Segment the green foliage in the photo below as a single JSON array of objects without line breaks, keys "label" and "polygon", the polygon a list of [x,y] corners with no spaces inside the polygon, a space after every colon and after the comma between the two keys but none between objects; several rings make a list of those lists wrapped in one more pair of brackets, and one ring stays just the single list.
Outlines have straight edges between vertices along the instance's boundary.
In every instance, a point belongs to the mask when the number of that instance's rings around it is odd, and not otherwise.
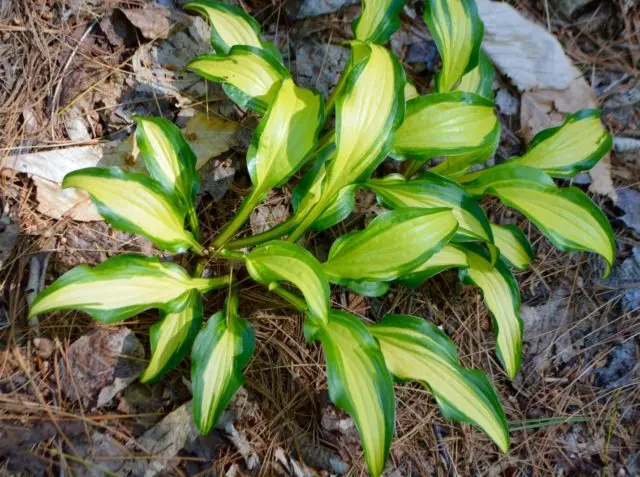
[{"label": "green foliage", "polygon": [[[187,67],[211,81],[220,82],[232,101],[262,116],[246,156],[252,188],[232,220],[204,245],[195,207],[199,183],[193,151],[176,126],[161,118],[137,118],[137,139],[149,175],[95,168],[72,172],[63,185],[88,191],[103,217],[116,228],[142,235],[162,249],[176,254],[190,250],[220,260],[235,260],[229,275],[202,279],[203,258],[188,271],[169,260],[131,255],[116,256],[93,268],[82,265],[63,275],[40,294],[31,306],[30,314],[77,309],[106,324],[120,321],[151,309],[160,310],[160,319],[150,330],[152,356],[142,381],[158,379],[191,353],[194,419],[202,434],[210,431],[240,385],[256,344],[250,323],[238,315],[240,284],[233,284],[239,261],[253,279],[284,298],[305,314],[305,335],[309,341],[318,340],[325,353],[329,394],[334,403],[355,418],[371,475],[382,474],[394,432],[395,406],[392,377],[420,382],[432,392],[446,417],[479,425],[505,453],[509,446],[508,428],[499,399],[483,372],[462,367],[452,340],[422,318],[394,314],[369,327],[353,315],[331,307],[331,283],[344,285],[365,296],[383,296],[392,285],[416,287],[443,270],[457,268],[462,281],[479,287],[494,321],[497,354],[509,379],[518,373],[523,339],[518,283],[509,268],[525,269],[536,256],[523,232],[514,226],[491,224],[477,199],[493,194],[528,217],[560,250],[597,252],[612,266],[615,252],[612,229],[597,206],[578,188],[560,188],[552,177],[567,178],[592,167],[610,148],[611,138],[600,123],[598,111],[588,110],[569,116],[562,125],[539,133],[526,153],[500,165],[469,173],[469,169],[488,160],[499,143],[500,129],[492,101],[493,65],[480,50],[483,28],[473,0],[425,0],[425,19],[444,60],[434,93],[420,96],[389,49],[383,46],[398,26],[403,0],[364,0],[362,14],[354,21],[350,60],[326,106],[319,93],[296,85],[275,46],[262,38],[260,25],[241,8],[210,0],[194,0],[185,7],[204,15],[211,24],[213,52],[195,59]],[[357,188],[373,191],[385,211],[363,228],[337,238],[323,264],[298,242],[311,230],[322,231],[339,223],[353,213]],[[243,238],[236,237],[254,209],[273,188],[280,187],[301,176],[293,191],[293,217],[267,232]],[[225,308],[204,321],[203,310],[207,291],[227,287]],[[375,169],[388,156],[409,162],[405,175],[381,176]],[[445,159],[425,172],[419,170],[437,155]]]}]

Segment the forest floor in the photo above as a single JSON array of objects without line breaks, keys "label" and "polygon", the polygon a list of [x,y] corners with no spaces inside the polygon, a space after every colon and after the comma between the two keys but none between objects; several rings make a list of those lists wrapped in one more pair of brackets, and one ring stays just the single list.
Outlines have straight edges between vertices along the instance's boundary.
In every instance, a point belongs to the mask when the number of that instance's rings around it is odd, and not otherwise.
[{"label": "forest floor", "polygon": [[[189,414],[189,363],[185,362],[155,385],[136,381],[149,356],[149,327],[157,318],[152,312],[118,325],[103,326],[74,311],[41,316],[38,323],[27,321],[27,304],[37,290],[79,263],[95,264],[119,252],[154,252],[151,243],[91,219],[92,210],[59,193],[59,181],[66,170],[100,163],[139,166],[130,137],[133,114],[163,115],[187,130],[206,163],[199,211],[206,237],[210,237],[230,218],[250,184],[243,159],[257,119],[227,101],[219,88],[179,71],[193,55],[209,52],[207,24],[181,11],[181,0],[20,0],[0,0],[0,475],[365,475],[362,453],[353,421],[329,402],[321,348],[304,342],[301,316],[257,284],[243,288],[240,310],[256,330],[257,349],[245,373],[247,381],[216,429],[207,437],[198,437]],[[492,323],[477,289],[459,284],[454,272],[443,273],[415,291],[397,285],[381,299],[365,298],[336,287],[331,301],[373,322],[389,312],[418,315],[440,326],[457,343],[464,366],[482,368],[496,387],[511,427],[511,451],[504,456],[477,427],[445,421],[428,391],[415,384],[397,384],[397,425],[386,475],[579,476],[640,476],[640,25],[640,6],[629,0],[522,0],[508,2],[556,37],[591,88],[616,143],[602,177],[582,175],[575,180],[603,208],[615,231],[618,254],[611,278],[602,279],[603,263],[590,254],[558,252],[525,218],[492,200],[484,202],[489,216],[499,223],[515,223],[526,232],[538,255],[529,270],[519,273],[525,334],[523,366],[515,381],[508,381],[495,356]],[[351,38],[350,25],[361,7],[349,0],[244,0],[240,3],[262,22],[264,33],[278,45],[298,82],[326,93],[335,85],[349,51],[342,43]],[[409,1],[391,45],[422,94],[430,91],[441,60],[421,17],[423,2]],[[497,75],[496,98],[503,130],[497,161],[523,152],[531,118],[522,112],[527,98],[504,75]],[[356,211],[342,224],[314,237],[310,244],[317,256],[324,256],[334,238],[368,220],[376,211],[375,198],[360,192]],[[275,192],[251,215],[250,227],[255,233],[288,216],[290,189]],[[211,293],[205,303],[206,317],[218,310],[224,294]],[[381,168],[395,169],[391,161]]]}]

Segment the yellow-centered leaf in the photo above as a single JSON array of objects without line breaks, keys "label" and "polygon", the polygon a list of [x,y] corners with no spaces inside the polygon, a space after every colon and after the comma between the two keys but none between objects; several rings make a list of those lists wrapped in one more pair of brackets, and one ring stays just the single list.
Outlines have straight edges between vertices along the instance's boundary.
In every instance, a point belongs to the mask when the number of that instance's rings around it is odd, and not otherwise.
[{"label": "yellow-centered leaf", "polygon": [[388,41],[390,36],[399,28],[400,24],[399,14],[406,0],[362,0],[362,13],[353,23],[352,28],[354,35],[357,40],[382,44]]},{"label": "yellow-centered leaf", "polygon": [[182,252],[190,248],[197,253],[202,254],[202,246],[197,243],[191,232],[186,231],[184,226],[186,211],[185,207],[168,194],[161,184],[142,174],[126,173],[118,169],[88,168],[75,171],[64,177],[63,188],[74,187],[84,190],[89,193],[103,218],[115,227],[121,230],[142,235],[162,248],[175,253]]},{"label": "yellow-centered leaf", "polygon": [[508,264],[517,269],[522,270],[526,269],[531,262],[535,258],[535,254],[529,242],[522,231],[514,225],[501,225],[491,224],[495,244],[498,248],[502,257],[506,260]]},{"label": "yellow-centered leaf", "polygon": [[508,425],[500,403],[485,374],[478,370],[465,369],[460,365],[454,343],[436,327],[421,318],[404,315],[387,315],[377,324],[369,328],[374,337],[378,340],[387,366],[390,372],[399,379],[417,381],[428,387],[436,398],[444,415],[449,419],[477,424],[493,439],[503,452],[507,452],[509,445]]},{"label": "yellow-centered leaf", "polygon": [[186,357],[200,328],[203,316],[201,294],[196,290],[191,290],[185,302],[185,306],[180,311],[163,314],[162,320],[150,327],[150,337],[152,356],[149,364],[140,378],[141,382],[148,382],[156,380],[171,370]]},{"label": "yellow-centered leaf", "polygon": [[409,273],[444,246],[456,232],[458,224],[452,212],[448,209],[411,209],[396,209],[377,217],[365,230],[352,232],[341,237],[332,245],[327,262],[323,266],[330,281],[337,283],[353,280],[362,281],[390,281]]},{"label": "yellow-centered leaf", "polygon": [[595,109],[585,109],[567,117],[561,126],[543,130],[534,137],[526,153],[522,156],[512,161],[518,164],[537,168],[554,177],[572,177],[582,171],[591,169],[610,149],[612,144],[612,137],[604,128],[600,119],[600,111]]},{"label": "yellow-centered leaf", "polygon": [[187,64],[186,68],[211,81],[222,83],[226,93],[235,103],[242,107],[248,107],[261,114],[265,112],[274,101],[282,80],[289,77],[288,71],[272,56],[263,50],[248,46],[234,46],[227,55],[208,54],[197,57]]},{"label": "yellow-centered leaf", "polygon": [[467,252],[468,267],[460,269],[459,273],[464,282],[474,284],[482,290],[485,302],[494,320],[494,331],[496,335],[498,356],[510,378],[514,379],[520,366],[522,347],[523,324],[519,315],[520,303],[520,296],[518,284],[506,265],[499,259],[494,266],[481,248],[467,246]]},{"label": "yellow-centered leaf", "polygon": [[442,92],[451,91],[465,73],[469,72],[477,65],[480,46],[484,32],[484,26],[478,14],[476,5],[474,0],[426,0],[423,18],[429,29],[438,48],[442,61],[442,67],[436,78],[437,91]]},{"label": "yellow-centered leaf", "polygon": [[229,277],[203,278],[192,278],[179,266],[170,262],[161,262],[155,258],[124,254],[113,257],[94,267],[83,265],[76,267],[63,275],[36,297],[29,311],[30,316],[53,311],[73,309],[83,311],[102,323],[112,323],[123,320],[149,309],[158,308],[167,313],[180,311],[185,305],[187,296],[193,289],[203,292],[229,284]]},{"label": "yellow-centered leaf", "polygon": [[472,93],[453,92],[444,94],[434,94],[418,97],[408,102],[404,120],[396,132],[393,144],[393,155],[400,159],[428,159],[443,155],[447,156],[481,152],[495,142],[495,137],[500,135],[500,126],[494,111],[494,102]]},{"label": "yellow-centered leaf", "polygon": [[308,341],[318,339],[321,343],[326,358],[327,376],[330,398],[338,406],[351,415],[357,426],[364,451],[369,471],[372,476],[379,476],[382,472],[387,458],[394,429],[395,417],[395,403],[392,380],[386,366],[378,345],[363,323],[354,315],[336,310],[331,310],[327,325],[309,318],[305,322],[305,335]]},{"label": "yellow-centered leaf", "polygon": [[200,433],[204,435],[209,433],[218,420],[221,414],[244,381],[242,371],[250,361],[255,345],[255,335],[247,321],[237,316],[237,297],[233,296],[226,303],[225,310],[217,313],[210,318],[195,340],[191,354],[191,378],[193,389],[193,416]]},{"label": "yellow-centered leaf", "polygon": [[245,262],[249,273],[254,280],[266,285],[274,284],[280,281],[289,281],[302,291],[311,313],[320,320],[326,322],[328,318],[330,295],[329,284],[321,265],[310,252],[295,244],[282,241],[271,241],[254,249],[246,258]]}]

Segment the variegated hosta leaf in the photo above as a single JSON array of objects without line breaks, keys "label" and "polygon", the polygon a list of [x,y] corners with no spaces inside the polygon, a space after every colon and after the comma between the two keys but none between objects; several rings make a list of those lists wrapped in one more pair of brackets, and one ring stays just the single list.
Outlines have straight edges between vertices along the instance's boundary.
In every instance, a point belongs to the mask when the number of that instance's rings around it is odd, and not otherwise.
[{"label": "variegated hosta leaf", "polygon": [[331,400],[338,406],[346,411],[355,421],[364,450],[369,472],[373,477],[381,474],[388,456],[395,423],[395,402],[392,379],[387,369],[378,345],[363,323],[354,315],[336,310],[331,310],[327,325],[312,319],[305,320],[305,335],[308,341],[317,339],[321,342],[326,361],[328,386]]},{"label": "variegated hosta leaf", "polygon": [[174,253],[182,252],[190,248],[197,253],[202,254],[202,246],[198,244],[191,232],[185,231],[184,224],[186,212],[185,207],[168,194],[161,184],[142,174],[127,173],[115,168],[85,168],[66,174],[62,184],[63,188],[74,187],[88,192],[102,217],[115,227],[121,230],[142,235],[160,247]]},{"label": "variegated hosta leaf", "polygon": [[484,163],[493,157],[499,145],[500,139],[500,125],[498,124],[498,132],[493,136],[493,140],[489,142],[483,147],[476,151],[459,155],[448,156],[441,162],[437,165],[429,169],[431,172],[457,180],[467,172],[471,166]]},{"label": "variegated hosta leaf", "polygon": [[493,241],[490,224],[484,212],[477,202],[458,184],[438,175],[426,172],[415,179],[407,180],[403,175],[393,174],[380,179],[371,179],[364,186],[375,192],[382,205],[388,209],[407,208],[451,208],[454,215],[459,224],[455,240],[463,241],[476,240],[491,242]]},{"label": "variegated hosta leaf", "polygon": [[572,177],[582,171],[591,169],[610,149],[612,144],[612,137],[604,128],[600,119],[600,111],[596,109],[584,109],[567,117],[561,126],[543,130],[534,137],[526,153],[522,156],[512,161],[518,164],[541,169],[551,176],[556,177]]},{"label": "variegated hosta leaf", "polygon": [[344,187],[368,176],[387,155],[391,136],[402,119],[404,108],[403,98],[405,81],[404,71],[398,61],[390,51],[380,46],[352,41],[351,66],[336,101],[336,141],[335,152],[326,166],[326,172],[321,185],[322,197],[319,201],[297,211],[297,228],[288,240],[295,241],[315,222]]},{"label": "variegated hosta leaf", "polygon": [[478,247],[467,246],[466,251],[467,255],[468,267],[460,269],[459,273],[462,281],[478,286],[482,291],[486,305],[494,320],[494,327],[497,343],[497,354],[510,378],[514,379],[520,366],[522,347],[523,324],[519,315],[520,303],[519,287],[513,275],[503,261],[499,259],[493,266],[484,251]]},{"label": "variegated hosta leaf", "polygon": [[328,165],[328,186],[336,191],[370,173],[384,158],[388,151],[390,136],[402,120],[404,108],[403,100],[405,80],[404,72],[400,64],[390,51],[378,45],[353,42],[352,46],[354,50],[368,50],[368,54],[357,54],[363,58],[351,71],[346,81],[346,86],[336,101],[336,150],[335,157]]},{"label": "variegated hosta leaf", "polygon": [[279,60],[281,55],[273,44],[264,41],[261,35],[261,28],[258,22],[240,8],[220,1],[206,0],[193,0],[182,7],[188,10],[196,11],[207,18],[211,26],[211,42],[216,51],[220,54],[228,54],[232,47],[239,45],[252,47],[265,50]]},{"label": "variegated hosta leaf", "polygon": [[489,194],[496,195],[508,206],[516,209],[529,218],[555,246],[564,251],[591,251],[604,257],[608,265],[604,275],[608,275],[615,258],[616,247],[612,229],[604,214],[590,198],[576,187],[558,188],[550,177],[540,170],[525,166],[508,163],[500,166],[489,168],[466,186],[467,190],[476,195]]},{"label": "variegated hosta leaf", "polygon": [[552,188],[556,186],[552,178],[542,171],[537,169],[512,163],[505,163],[497,166],[494,166],[462,176],[458,181],[464,184],[466,190],[475,197],[478,198],[486,194],[490,194],[493,189],[499,189],[505,187],[515,186],[525,188],[533,182],[545,187]]},{"label": "variegated hosta leaf", "polygon": [[426,0],[423,18],[436,44],[442,60],[442,67],[436,78],[436,85],[439,92],[450,92],[466,72],[470,72],[477,64],[480,47],[484,32],[484,26],[478,14],[476,5],[474,0]]},{"label": "variegated hosta leaf", "polygon": [[468,263],[466,253],[455,245],[447,244],[422,264],[412,271],[398,279],[401,283],[410,288],[416,288],[428,279],[447,269],[468,267]]},{"label": "variegated hosta leaf", "polygon": [[251,144],[247,153],[247,165],[253,186],[251,193],[244,200],[232,221],[228,223],[215,239],[213,246],[217,248],[225,245],[232,236],[248,219],[255,206],[262,201],[270,189],[283,185],[306,161],[317,144],[317,135],[323,123],[324,111],[322,98],[317,92],[297,87],[291,78],[287,78],[282,82],[275,100],[254,132]]},{"label": "variegated hosta leaf", "polygon": [[461,366],[454,343],[439,329],[423,319],[414,316],[400,315],[387,315],[377,324],[368,328],[379,343],[387,366],[390,372],[399,379],[417,381],[428,387],[434,395],[444,415],[449,419],[477,424],[490,436],[503,452],[507,452],[509,445],[508,425],[500,401],[483,371],[466,369]]},{"label": "variegated hosta leaf", "polygon": [[185,300],[189,292],[194,289],[203,292],[229,284],[229,277],[201,278],[192,278],[179,266],[170,262],[162,262],[155,258],[126,254],[113,257],[94,267],[81,265],[64,274],[37,296],[29,311],[29,316],[60,310],[79,310],[104,323],[112,323],[120,321],[152,308],[158,308],[166,313],[179,312],[185,305]]},{"label": "variegated hosta leaf", "polygon": [[384,214],[374,219],[368,227],[361,231],[352,232],[341,237],[332,245],[324,270],[331,282],[342,283],[352,280],[381,281],[393,280],[412,271],[446,244],[454,235],[458,226],[455,216],[449,209],[398,209]]},{"label": "variegated hosta leaf", "polygon": [[520,270],[526,269],[535,257],[535,253],[532,248],[523,231],[514,225],[501,225],[491,224],[495,244],[498,248],[504,260],[513,268]]},{"label": "variegated hosta leaf", "polygon": [[210,432],[217,422],[221,414],[244,381],[242,371],[249,363],[255,347],[255,335],[247,321],[237,316],[237,297],[233,296],[226,303],[226,310],[217,313],[211,317],[195,339],[191,354],[191,377],[193,389],[193,416],[200,433],[204,435]]},{"label": "variegated hosta leaf", "polygon": [[382,44],[386,43],[394,32],[399,28],[400,24],[399,14],[406,0],[363,0],[362,5],[362,14],[352,23],[352,29],[356,39],[365,42],[370,42]]},{"label": "variegated hosta leaf", "polygon": [[346,286],[354,292],[364,296],[371,297],[378,297],[382,296],[387,293],[390,287],[390,282],[372,281],[359,281],[353,280],[345,283]]},{"label": "variegated hosta leaf", "polygon": [[404,120],[396,132],[393,147],[393,155],[399,159],[430,159],[437,156],[447,156],[482,152],[495,141],[500,132],[499,122],[494,112],[494,102],[472,93],[452,92],[450,93],[433,94],[415,98],[407,103]]},{"label": "variegated hosta leaf", "polygon": [[356,188],[355,183],[342,188],[334,198],[333,202],[329,203],[327,207],[316,221],[311,226],[312,229],[319,232],[323,231],[335,225],[348,217],[355,207],[355,192]]},{"label": "variegated hosta leaf", "polygon": [[477,94],[491,100],[494,98],[493,88],[493,84],[495,77],[495,70],[491,61],[483,51],[479,51],[478,63],[474,68],[464,75],[454,90],[458,91],[469,92]]},{"label": "variegated hosta leaf", "polygon": [[196,169],[197,158],[178,127],[164,118],[134,116],[133,120],[137,121],[136,142],[145,161],[145,165],[151,177],[164,186],[168,193],[176,196],[186,207],[192,231],[198,231],[198,224],[195,209],[195,198],[199,188],[200,181]]},{"label": "variegated hosta leaf", "polygon": [[328,317],[330,294],[329,283],[321,265],[310,252],[295,244],[282,241],[271,241],[254,249],[251,253],[246,256],[246,265],[249,273],[253,279],[265,285],[269,285],[282,281],[287,281],[292,283],[301,290],[311,313],[317,318],[326,323]]},{"label": "variegated hosta leaf", "polygon": [[270,189],[282,185],[302,166],[317,143],[317,135],[323,123],[324,111],[322,98],[319,93],[296,86],[291,78],[283,80],[273,105],[257,127],[247,154],[247,164],[253,185],[264,193]]},{"label": "variegated hosta leaf", "polygon": [[408,101],[415,98],[419,96],[419,94],[414,84],[408,80],[407,81],[404,90],[405,101]]},{"label": "variegated hosta leaf", "polygon": [[326,177],[326,164],[335,157],[335,144],[331,144],[322,148],[314,154],[315,159],[311,165],[299,181],[292,190],[291,204],[293,209],[296,214],[308,211],[318,202],[322,194],[323,185]]},{"label": "variegated hosta leaf", "polygon": [[156,380],[171,370],[185,358],[189,352],[202,323],[203,309],[200,293],[196,290],[191,290],[185,302],[185,306],[179,311],[164,314],[161,321],[154,324],[150,329],[150,337],[152,357],[146,369],[140,378],[140,382],[148,382]]},{"label": "variegated hosta leaf", "polygon": [[249,46],[238,45],[233,47],[227,55],[210,54],[198,56],[188,63],[186,68],[211,81],[223,83],[223,87],[228,96],[237,104],[242,107],[247,107],[261,114],[265,112],[274,101],[280,87],[280,82],[284,79],[289,77],[289,72],[268,52]]}]

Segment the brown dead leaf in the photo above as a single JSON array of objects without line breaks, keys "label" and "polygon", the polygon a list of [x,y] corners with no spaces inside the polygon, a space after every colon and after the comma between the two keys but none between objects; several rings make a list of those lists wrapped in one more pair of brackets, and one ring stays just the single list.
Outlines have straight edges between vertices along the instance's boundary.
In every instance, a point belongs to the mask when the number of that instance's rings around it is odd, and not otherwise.
[{"label": "brown dead leaf", "polygon": [[176,9],[154,7],[141,9],[119,9],[130,23],[138,29],[145,38],[151,40],[168,38],[170,31],[178,25],[187,25],[192,20],[189,16],[182,12]]},{"label": "brown dead leaf", "polygon": [[[101,144],[49,150],[20,155],[8,158],[2,168],[29,174],[37,188],[36,196],[38,203],[37,210],[44,215],[57,219],[66,216],[78,221],[97,221],[102,219],[97,210],[86,193],[80,190],[72,189],[63,190],[60,186],[65,175],[75,170],[90,167],[118,167],[128,172],[146,173],[133,134],[123,141],[113,141]],[[186,124],[183,132],[193,148],[197,158],[197,167],[201,168],[211,159],[229,150],[234,141],[237,130],[237,124],[212,117],[208,117],[202,113],[196,113]]]},{"label": "brown dead leaf", "polygon": [[197,158],[197,168],[200,169],[211,159],[227,152],[235,141],[235,137],[238,130],[237,124],[219,118],[214,116],[198,113],[187,121],[183,130],[185,137],[189,142]]}]

